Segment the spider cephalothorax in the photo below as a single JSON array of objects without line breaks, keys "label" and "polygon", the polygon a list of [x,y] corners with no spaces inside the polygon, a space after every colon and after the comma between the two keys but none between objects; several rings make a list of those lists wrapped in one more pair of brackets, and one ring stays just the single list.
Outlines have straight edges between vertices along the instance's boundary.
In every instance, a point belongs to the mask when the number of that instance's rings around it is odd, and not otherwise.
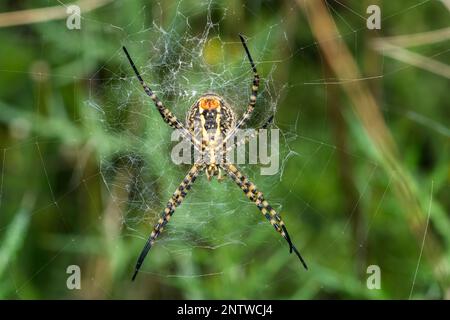
[{"label": "spider cephalothorax", "polygon": [[[202,156],[196,161],[168,202],[144,247],[138,259],[132,280],[134,280],[147,254],[162,231],[172,216],[177,206],[179,206],[199,174],[204,170],[208,179],[217,175],[220,181],[222,170],[242,189],[249,200],[253,201],[264,216],[289,244],[291,253],[294,251],[305,268],[307,267],[299,252],[292,243],[284,223],[280,216],[265,199],[262,193],[241,173],[237,167],[227,161],[226,154],[243,141],[234,141],[236,131],[243,127],[254,110],[259,86],[259,75],[243,37],[240,35],[241,41],[251,65],[253,73],[253,80],[250,97],[246,111],[240,120],[236,123],[234,113],[229,104],[221,97],[214,93],[208,93],[202,96],[193,104],[188,113],[185,127],[164,105],[155,94],[145,83],[125,47],[123,49],[135,73],[147,95],[152,99],[165,122],[175,129],[181,130],[182,136],[191,142],[194,147]],[[271,116],[262,128],[266,128],[273,118]]]},{"label": "spider cephalothorax", "polygon": [[234,112],[226,101],[218,95],[214,93],[208,93],[203,95],[193,104],[188,113],[187,120],[187,126],[192,134],[198,134],[193,129],[199,129],[219,135],[224,136],[229,132],[229,130],[235,126],[235,119]]}]

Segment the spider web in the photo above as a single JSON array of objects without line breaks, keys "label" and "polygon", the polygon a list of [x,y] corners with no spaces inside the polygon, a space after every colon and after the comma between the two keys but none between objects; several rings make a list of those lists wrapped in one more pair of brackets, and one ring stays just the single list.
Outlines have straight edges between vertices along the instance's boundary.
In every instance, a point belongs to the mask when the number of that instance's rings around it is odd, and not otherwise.
[{"label": "spider web", "polygon": [[[87,104],[102,124],[108,135],[117,137],[122,142],[101,159],[101,174],[107,190],[117,206],[122,208],[121,219],[128,235],[146,240],[169,198],[181,182],[189,169],[188,165],[177,166],[171,161],[170,152],[175,143],[170,140],[171,129],[164,123],[148,96],[143,91],[124,55],[120,52],[122,64],[119,70],[101,70],[102,78],[93,79],[91,97]],[[233,107],[239,119],[247,107],[253,75],[247,58],[237,35],[221,35],[220,24],[230,18],[228,10],[208,2],[193,11],[182,10],[181,1],[168,27],[163,27],[156,18],[152,25],[130,34],[123,41],[148,85],[177,117],[184,122],[185,116],[191,105],[204,93],[214,92],[222,96]],[[169,254],[189,254],[198,247],[219,248],[225,245],[245,245],[245,234],[254,228],[256,220],[267,227],[253,203],[248,202],[231,180],[219,184],[216,180],[209,184],[202,173],[180,207],[176,211],[174,218],[158,240],[158,245]],[[266,45],[283,32],[280,24],[274,24],[248,38],[250,49],[263,79],[259,94],[257,107],[248,126],[258,128],[272,115],[276,116],[278,103],[287,84],[273,82],[273,76],[283,59],[277,61],[265,60],[265,56],[272,56],[275,49]],[[214,230],[214,225],[225,219],[240,221],[230,233]],[[283,143],[282,156],[297,154],[288,147],[293,133],[281,131],[281,139]],[[205,23],[202,33],[195,33],[190,26],[192,19],[201,13],[205,16],[199,21]],[[259,172],[259,166],[244,166],[243,171],[253,179]],[[282,176],[282,169],[277,175],[267,178],[272,188],[279,184]],[[109,100],[100,102],[96,97],[105,95],[104,89],[108,92]],[[212,19],[212,14],[220,9],[224,13]],[[233,201],[227,196],[231,191],[238,197]],[[100,88],[94,84],[97,80],[107,85]],[[252,39],[257,37],[261,40],[257,44]],[[264,192],[270,197],[270,187]],[[241,210],[245,203],[245,210]]]},{"label": "spider web", "polygon": [[[356,181],[357,194],[348,208],[347,218],[343,224],[335,225],[331,208],[319,203],[313,193],[327,194],[320,182],[322,177],[341,168],[336,166],[337,149],[341,148],[330,135],[327,109],[321,110],[323,122],[320,132],[307,132],[302,127],[306,106],[294,101],[295,114],[289,121],[277,119],[277,110],[287,90],[296,90],[299,85],[302,89],[309,90],[308,86],[323,86],[318,90],[312,89],[312,99],[322,99],[325,105],[329,105],[329,85],[334,85],[335,78],[306,79],[302,84],[291,83],[277,75],[285,64],[295,59],[307,58],[310,53],[320,54],[316,43],[294,48],[288,35],[289,21],[280,18],[248,36],[248,45],[262,77],[262,84],[256,108],[249,126],[257,129],[270,115],[275,115],[275,127],[281,124],[280,169],[275,176],[259,177],[259,167],[244,165],[242,169],[257,185],[277,211],[290,213],[288,226],[312,219],[326,225],[328,244],[320,255],[309,252],[309,258],[316,263],[326,263],[321,257],[343,249],[342,244],[351,241],[353,224],[364,209],[367,190],[379,189],[379,207],[389,190],[391,178],[380,177],[379,165],[357,149],[338,150],[363,165],[359,167],[368,172],[367,179]],[[249,64],[236,35],[223,34],[221,26],[239,19],[236,11],[208,0],[192,10],[185,1],[178,1],[175,8],[161,8],[161,18],[166,10],[175,11],[168,24],[156,15],[151,26],[144,26],[126,36],[123,41],[130,51],[144,79],[170,110],[183,120],[189,108],[201,94],[212,91],[224,97],[232,106],[239,117],[243,113],[249,97],[252,74]],[[175,166],[170,159],[170,150],[174,143],[168,140],[170,131],[157,113],[148,97],[144,93],[122,53],[116,53],[122,56],[123,62],[119,71],[103,70],[107,77],[106,85],[112,100],[97,102],[94,91],[89,104],[102,120],[108,133],[120,137],[124,144],[101,159],[101,174],[107,189],[116,205],[122,208],[121,215],[126,237],[139,237],[143,244],[169,198],[188,170],[188,166]],[[148,259],[157,259],[156,253],[182,260],[210,250],[221,250],[225,247],[238,248],[242,246],[257,246],[260,242],[270,252],[283,252],[284,240],[271,229],[255,207],[230,180],[221,184],[216,181],[209,183],[201,176],[157,242]],[[353,42],[352,54],[360,55],[358,43],[359,32],[365,29],[365,16],[358,14],[359,8],[352,8],[337,1],[327,8],[344,24],[343,36]],[[191,268],[165,272],[146,265],[141,271],[159,276],[183,278],[214,277],[231,271],[214,266],[205,272]],[[354,236],[361,252],[355,251],[352,255],[362,260],[369,231],[360,225],[359,235]],[[298,188],[307,169],[316,172],[315,178],[307,180],[311,190],[304,195]],[[253,263],[255,258],[251,256],[233,263],[241,268]],[[376,74],[356,81],[363,81],[384,76],[384,60]],[[295,198],[301,208],[285,208],[283,204]],[[296,233],[303,228],[294,227],[296,243],[300,242]],[[284,176],[294,177],[287,185]],[[301,248],[308,247],[304,239]],[[134,29],[132,22],[126,30]],[[340,267],[348,269],[344,261]],[[287,274],[280,281],[289,279]],[[251,13],[251,7],[244,8]],[[386,74],[399,71],[395,69]]]}]

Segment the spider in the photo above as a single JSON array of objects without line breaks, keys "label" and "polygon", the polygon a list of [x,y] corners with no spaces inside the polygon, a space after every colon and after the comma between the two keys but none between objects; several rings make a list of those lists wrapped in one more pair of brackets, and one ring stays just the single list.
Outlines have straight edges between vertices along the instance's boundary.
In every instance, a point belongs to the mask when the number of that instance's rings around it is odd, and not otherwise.
[{"label": "spider", "polygon": [[[214,93],[207,93],[203,95],[191,106],[186,119],[186,125],[183,125],[163,103],[144,81],[136,67],[127,49],[123,47],[126,56],[146,94],[151,98],[163,119],[170,127],[180,130],[184,138],[188,139],[201,154],[202,158],[196,161],[172,196],[169,200],[138,258],[132,280],[134,281],[150,249],[174,213],[175,209],[180,205],[200,173],[204,170],[209,181],[215,175],[219,181],[223,179],[222,170],[241,188],[250,201],[254,202],[264,216],[288,243],[290,248],[290,253],[295,252],[305,269],[308,267],[299,252],[292,242],[282,218],[265,199],[263,193],[259,191],[253,183],[248,180],[234,164],[228,162],[224,153],[243,142],[234,142],[231,147],[223,148],[227,142],[234,138],[236,131],[244,126],[252,114],[256,103],[260,80],[256,67],[243,36],[239,35],[240,39],[249,61],[253,72],[253,80],[250,98],[245,112],[240,120],[236,122],[235,113],[225,99]],[[272,121],[272,115],[261,128],[266,128]]]}]

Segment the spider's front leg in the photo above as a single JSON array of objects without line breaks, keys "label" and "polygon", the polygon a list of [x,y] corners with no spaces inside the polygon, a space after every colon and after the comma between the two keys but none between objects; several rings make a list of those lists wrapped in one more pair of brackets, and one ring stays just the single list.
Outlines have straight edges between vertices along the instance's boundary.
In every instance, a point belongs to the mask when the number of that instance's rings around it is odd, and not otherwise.
[{"label": "spider's front leg", "polygon": [[256,204],[258,208],[261,212],[266,218],[274,227],[277,232],[279,232],[288,243],[290,247],[290,252],[294,251],[300,260],[305,269],[308,269],[306,263],[297,249],[293,244],[291,240],[285,225],[281,217],[269,204],[264,198],[262,192],[258,191],[255,185],[246,178],[235,166],[231,164],[226,163],[222,165],[223,168],[234,182],[242,189],[248,198]]},{"label": "spider's front leg", "polygon": [[249,60],[253,73],[253,80],[251,90],[250,100],[248,104],[246,112],[243,115],[241,120],[236,124],[236,129],[240,129],[247,121],[250,117],[254,109],[256,103],[260,82],[260,78],[256,68],[255,64],[248,48],[245,40],[243,36],[239,34],[240,39]]},{"label": "spider's front leg", "polygon": [[151,248],[159,235],[163,230],[165,226],[169,221],[175,210],[181,203],[202,169],[204,165],[198,164],[194,164],[182,182],[173,194],[162,213],[161,217],[158,222],[154,227],[152,232],[145,245],[139,257],[135,268],[135,272],[132,278],[133,282],[136,277],[145,258]]},{"label": "spider's front leg", "polygon": [[123,47],[126,56],[131,66],[143,88],[146,94],[151,98],[163,119],[168,125],[175,129],[180,129],[182,133],[183,137],[187,139],[193,143],[195,148],[199,149],[200,144],[168,108],[165,107],[163,103],[144,81],[133,61],[127,49]]},{"label": "spider's front leg", "polygon": [[127,58],[137,77],[147,95],[151,98],[159,112],[163,118],[166,123],[170,126],[175,129],[179,129],[183,128],[182,123],[174,116],[170,110],[166,108],[162,102],[144,81],[133,61],[127,49],[123,45],[123,49]]}]

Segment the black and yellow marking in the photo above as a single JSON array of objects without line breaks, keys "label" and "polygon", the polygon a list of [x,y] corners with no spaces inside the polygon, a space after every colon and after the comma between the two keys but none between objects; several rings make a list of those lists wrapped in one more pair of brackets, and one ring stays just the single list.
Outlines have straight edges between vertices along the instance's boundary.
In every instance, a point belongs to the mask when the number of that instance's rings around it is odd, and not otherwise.
[{"label": "black and yellow marking", "polygon": [[195,181],[198,175],[204,166],[195,164],[190,170],[180,185],[173,194],[162,213],[162,214],[156,225],[154,226],[153,230],[144,247],[137,261],[132,279],[134,281],[137,275],[146,256],[153,245],[157,238],[163,230],[166,225],[169,221],[175,210],[181,203],[184,199],[187,193],[187,192]]},{"label": "black and yellow marking", "polygon": [[124,46],[123,49],[126,56],[131,66],[143,88],[147,95],[151,98],[158,110],[165,122],[169,124],[173,129],[179,129],[183,128],[182,123],[166,108],[162,102],[156,95],[148,86],[144,81],[133,61],[127,49]]},{"label": "black and yellow marking", "polygon": [[305,269],[309,269],[306,264],[300,253],[297,249],[293,244],[291,240],[287,230],[284,222],[281,217],[270,205],[264,198],[263,193],[257,190],[256,186],[245,177],[234,165],[230,164],[224,164],[223,168],[234,182],[241,188],[248,198],[256,204],[258,208],[267,220],[272,224],[276,231],[280,233],[283,238],[287,241],[290,247],[290,252],[294,251],[298,257]]},{"label": "black and yellow marking", "polygon": [[250,100],[248,104],[247,109],[242,118],[240,122],[237,124],[236,129],[240,129],[247,121],[250,117],[253,111],[256,104],[257,98],[260,82],[260,77],[257,71],[256,66],[251,55],[244,38],[241,34],[239,36],[248,58],[253,72],[253,79],[251,91]]}]

